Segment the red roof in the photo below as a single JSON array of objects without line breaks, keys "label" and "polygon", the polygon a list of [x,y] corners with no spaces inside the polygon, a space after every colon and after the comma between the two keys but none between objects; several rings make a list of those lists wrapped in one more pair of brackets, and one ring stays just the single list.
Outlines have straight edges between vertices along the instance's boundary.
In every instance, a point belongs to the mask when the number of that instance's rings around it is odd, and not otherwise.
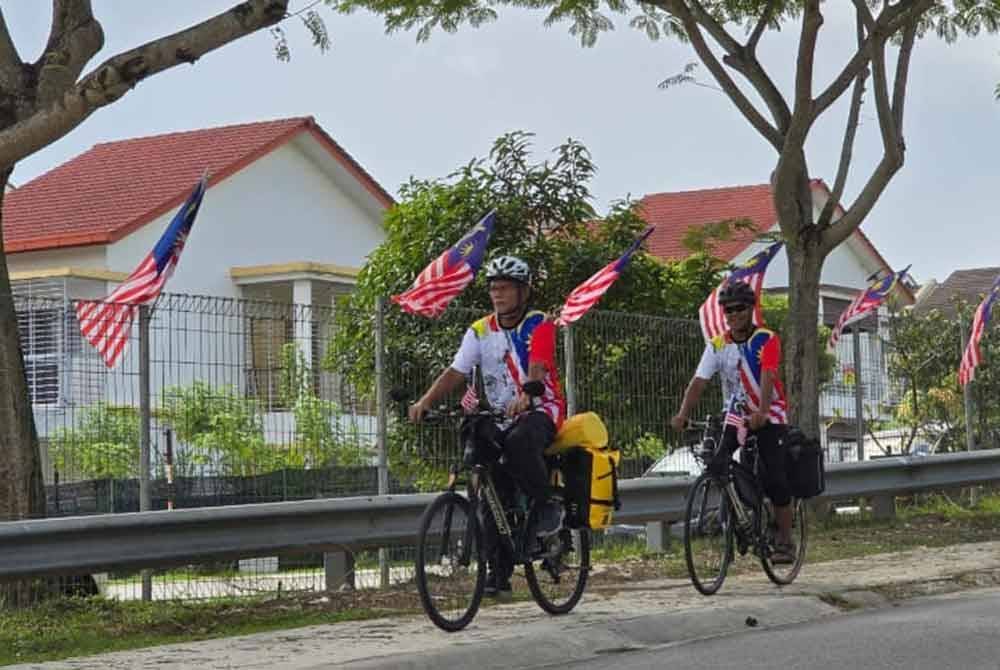
[{"label": "red roof", "polygon": [[[731,219],[750,219],[757,231],[735,231],[731,240],[718,242],[715,254],[730,262],[751,244],[756,235],[769,231],[777,222],[770,184],[753,185],[647,195],[640,202],[639,212],[647,222],[656,227],[646,242],[649,252],[664,259],[674,260],[686,257],[691,251],[681,243],[690,228]],[[889,265],[860,229],[856,229],[851,235],[866,247],[881,266],[888,269]],[[811,179],[811,187],[829,196],[830,190],[822,179]],[[913,302],[913,293],[908,287],[904,287]],[[838,206],[837,215],[843,215],[843,210]]]},{"label": "red roof", "polygon": [[[665,259],[674,260],[686,257],[691,252],[682,242],[689,229],[729,219],[745,218],[751,220],[759,233],[769,231],[777,221],[769,184],[754,185],[646,195],[640,202],[640,211],[647,222],[656,228],[647,241],[648,252]],[[732,260],[752,242],[755,236],[753,232],[736,231],[732,239],[719,243],[715,254],[726,260]]]},{"label": "red roof", "polygon": [[82,154],[6,194],[3,205],[3,240],[7,253],[114,242],[166,212],[180,205],[206,169],[212,186],[303,133],[310,133],[383,206],[390,207],[395,201],[358,163],[318,126],[312,116],[285,119],[166,134],[99,144]]}]

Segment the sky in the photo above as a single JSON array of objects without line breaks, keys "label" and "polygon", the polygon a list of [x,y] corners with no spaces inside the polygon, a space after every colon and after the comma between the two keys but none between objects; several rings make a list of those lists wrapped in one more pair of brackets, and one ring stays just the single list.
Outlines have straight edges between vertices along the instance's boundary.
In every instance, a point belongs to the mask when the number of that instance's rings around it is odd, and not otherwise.
[{"label": "sky", "polygon": [[[385,34],[381,19],[365,13],[340,16],[320,6],[334,45],[326,54],[313,47],[308,32],[293,21],[286,26],[292,58],[287,64],[274,58],[274,40],[266,32],[252,35],[204,57],[193,66],[182,65],[145,80],[118,102],[100,110],[65,137],[18,163],[11,181],[19,186],[101,142],[162,133],[309,114],[392,194],[411,177],[441,178],[475,157],[486,156],[495,137],[514,129],[534,132],[537,160],[552,157],[551,149],[571,137],[587,145],[599,170],[591,186],[597,210],[604,212],[612,201],[651,193],[765,183],[777,156],[720,91],[690,84],[661,91],[656,84],[697,60],[690,46],[669,39],[655,42],[628,26],[627,17],[614,17],[616,30],[602,35],[594,48],[583,48],[565,24],[544,28],[542,12],[504,9],[496,22],[450,34],[436,32],[427,43],[417,43],[414,33]],[[931,36],[918,43],[912,61],[904,127],[907,160],[861,228],[893,267],[911,264],[916,280],[944,279],[955,269],[1000,265],[1000,189],[997,184],[1000,105],[992,93],[1000,78],[1000,36],[983,36],[948,45]],[[94,11],[104,28],[106,45],[90,68],[114,54],[190,26],[230,7],[234,0],[174,0],[169,3],[126,0],[93,0]],[[824,2],[825,21],[817,53],[816,88],[824,87],[849,56],[854,27],[847,1]],[[51,17],[51,3],[34,0],[2,0],[2,11],[23,59],[34,60],[44,46]],[[811,173],[833,185],[846,115],[846,95],[814,128],[806,151]],[[852,201],[882,154],[873,100],[865,102],[844,204]],[[785,93],[793,81],[798,25],[765,36],[760,48],[762,62]],[[292,11],[306,7],[306,0],[292,0]],[[696,73],[709,84],[709,74],[700,66]]]}]

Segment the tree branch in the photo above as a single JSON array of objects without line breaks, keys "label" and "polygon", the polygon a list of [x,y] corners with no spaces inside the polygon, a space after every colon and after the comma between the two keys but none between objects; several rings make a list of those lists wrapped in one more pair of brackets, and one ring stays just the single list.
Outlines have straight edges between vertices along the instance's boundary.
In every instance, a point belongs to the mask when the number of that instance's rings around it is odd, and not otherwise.
[{"label": "tree branch", "polygon": [[847,238],[863,221],[885,189],[893,175],[903,166],[905,149],[902,137],[902,126],[906,87],[911,56],[919,21],[932,5],[934,0],[917,0],[912,4],[894,6],[905,8],[905,13],[896,17],[889,24],[891,33],[902,28],[903,33],[897,64],[892,98],[890,102],[885,66],[885,46],[888,35],[877,31],[872,46],[872,71],[876,106],[883,143],[883,157],[855,201],[836,224],[821,230],[821,248],[828,252]]},{"label": "tree branch", "polygon": [[910,63],[917,30],[917,21],[915,20],[905,26],[898,56],[893,90],[892,109],[893,116],[897,129],[901,130],[903,126],[903,120],[907,82]]},{"label": "tree branch", "polygon": [[90,0],[53,0],[52,22],[47,45],[34,66],[38,76],[37,95],[35,103],[38,107],[47,106],[64,91],[75,83],[86,65],[104,46],[104,36],[100,23],[94,18]]},{"label": "tree branch", "polygon": [[681,0],[660,0],[666,4],[664,8],[680,20],[691,43],[699,57],[728,96],[747,120],[779,153],[782,149],[785,140],[782,135],[754,106],[746,97],[725,70],[705,41],[698,23],[688,6]]},{"label": "tree branch", "polygon": [[[855,140],[863,97],[865,79],[868,73],[863,69],[857,75],[852,93],[848,117],[846,125],[840,160],[832,191],[821,213],[817,223],[821,228],[830,225],[835,207],[841,202],[853,153],[853,145]],[[864,19],[860,10],[858,10],[856,20],[856,39],[860,49],[865,39]]]},{"label": "tree branch", "polygon": [[756,59],[756,49],[765,30],[773,17],[773,13],[777,5],[777,0],[769,0],[748,39],[746,47],[749,53]]},{"label": "tree branch", "polygon": [[287,10],[288,0],[247,0],[212,18],[192,27],[114,56],[103,63],[45,108],[0,133],[0,169],[13,164],[66,134],[98,109],[119,99],[145,78],[183,63],[192,63],[202,56],[246,35],[279,22]]},{"label": "tree branch", "polygon": [[[699,0],[691,0],[690,13],[696,20],[726,52],[723,62],[742,74],[755,89],[767,105],[778,132],[784,134],[787,130],[791,115],[789,108],[780,92],[757,60],[755,51],[756,43],[752,49],[739,44],[711,14],[703,6]],[[771,5],[776,3],[772,0]]]},{"label": "tree branch", "polygon": [[933,4],[933,0],[916,0],[910,3],[901,2],[895,5],[886,5],[876,21],[872,16],[865,0],[853,0],[856,9],[861,15],[868,34],[864,42],[839,74],[817,98],[814,103],[814,118],[818,118],[822,113],[840,97],[862,69],[868,66],[871,59],[870,48],[872,43],[877,37],[889,39],[910,22],[910,13],[917,17],[922,16]]},{"label": "tree branch", "polygon": [[792,118],[792,126],[795,130],[790,130],[789,134],[802,132],[803,137],[812,121],[811,109],[813,104],[812,90],[816,44],[819,30],[823,22],[823,18],[819,10],[819,0],[806,0],[803,9],[803,18],[796,66],[795,89]]},{"label": "tree branch", "polygon": [[0,95],[7,95],[20,88],[21,73],[23,64],[10,35],[9,30],[3,15],[2,9],[0,9]]}]

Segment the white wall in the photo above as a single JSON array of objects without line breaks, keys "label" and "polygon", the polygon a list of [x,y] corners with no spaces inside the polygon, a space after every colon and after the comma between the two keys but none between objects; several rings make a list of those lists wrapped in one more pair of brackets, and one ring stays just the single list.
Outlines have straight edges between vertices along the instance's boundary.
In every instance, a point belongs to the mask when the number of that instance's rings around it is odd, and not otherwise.
[{"label": "white wall", "polygon": [[7,255],[8,268],[11,273],[47,270],[67,267],[101,269],[107,269],[105,247],[101,245],[14,253]]},{"label": "white wall", "polygon": [[[850,238],[831,252],[824,262],[820,283],[861,289],[868,285],[868,278],[877,268],[867,257],[867,253],[855,251],[861,244]],[[764,287],[769,288],[784,288],[789,285],[788,262],[786,250],[782,248],[769,265],[765,278]],[[741,264],[769,245],[761,243],[753,243],[733,260],[733,264]]]},{"label": "white wall", "polygon": [[[385,237],[381,221],[377,220],[320,166],[307,156],[294,141],[280,148],[208,190],[175,274],[167,286],[169,292],[231,297],[239,297],[239,291],[228,274],[231,267],[306,261],[360,267],[367,256]],[[167,213],[108,248],[108,269],[127,272],[151,249],[177,210]],[[311,137],[302,137],[297,142],[315,142]]]}]

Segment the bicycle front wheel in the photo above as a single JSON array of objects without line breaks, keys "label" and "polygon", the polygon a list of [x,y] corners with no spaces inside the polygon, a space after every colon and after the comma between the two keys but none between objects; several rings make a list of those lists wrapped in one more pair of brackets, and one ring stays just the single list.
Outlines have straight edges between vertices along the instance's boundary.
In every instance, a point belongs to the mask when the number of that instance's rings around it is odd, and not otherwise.
[{"label": "bicycle front wheel", "polygon": [[554,615],[566,614],[572,610],[582,597],[587,582],[590,565],[590,531],[586,529],[571,529],[563,528],[555,537],[545,540],[548,546],[547,555],[538,561],[525,563],[525,577],[534,599],[545,612]]},{"label": "bicycle front wheel", "polygon": [[416,581],[423,608],[435,625],[448,632],[460,631],[471,622],[481,603],[485,585],[485,561],[482,552],[482,532],[470,501],[454,492],[446,492],[435,499],[424,512],[420,522],[416,551]]},{"label": "bicycle front wheel", "polygon": [[732,559],[734,538],[733,515],[727,495],[715,478],[706,472],[695,481],[688,493],[684,522],[684,543],[685,559],[692,584],[702,595],[711,595],[718,591],[724,581],[729,564]]},{"label": "bicycle front wheel", "polygon": [[760,552],[761,563],[764,570],[770,580],[777,585],[787,585],[792,583],[799,573],[804,562],[807,544],[807,528],[806,505],[802,500],[793,499],[792,504],[793,517],[791,535],[794,547],[793,555],[793,561],[789,563],[777,563],[773,561],[774,535],[776,529],[773,505],[768,499],[764,504],[766,514],[765,523],[767,544]]}]

